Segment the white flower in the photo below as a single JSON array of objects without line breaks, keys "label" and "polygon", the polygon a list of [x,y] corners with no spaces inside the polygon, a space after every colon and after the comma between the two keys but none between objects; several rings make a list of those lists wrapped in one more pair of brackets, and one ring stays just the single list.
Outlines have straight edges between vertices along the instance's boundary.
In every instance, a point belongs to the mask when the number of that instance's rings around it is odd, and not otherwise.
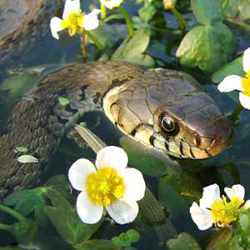
[{"label": "white flower", "polygon": [[249,48],[244,51],[243,58],[243,68],[246,74],[244,77],[243,77],[236,75],[230,75],[224,78],[224,79],[218,86],[219,91],[222,92],[230,92],[234,90],[236,90],[240,91],[239,95],[239,99],[241,104],[245,109],[249,109],[250,111],[250,48]]},{"label": "white flower", "polygon": [[134,221],[138,213],[138,206],[137,201],[142,199],[144,196],[146,186],[141,172],[136,169],[127,167],[128,159],[126,152],[121,148],[113,146],[109,146],[104,148],[98,152],[95,165],[86,159],[79,159],[70,167],[68,175],[71,184],[76,190],[81,191],[77,199],[76,209],[79,216],[84,223],[93,224],[98,222],[102,217],[105,208],[109,214],[118,224],[125,224]]},{"label": "white flower", "polygon": [[233,188],[225,188],[224,191],[227,196],[220,196],[220,190],[218,184],[214,184],[204,188],[203,191],[202,197],[199,202],[199,206],[195,201],[190,208],[190,212],[192,219],[200,230],[206,230],[215,225],[221,227],[226,226],[237,220],[239,212],[241,208],[246,209],[250,208],[250,200],[245,202],[244,199],[245,194],[245,190],[243,186],[238,184],[231,187]]},{"label": "white flower", "polygon": [[53,17],[50,22],[50,27],[52,35],[55,39],[59,39],[58,31],[59,32],[66,29],[67,29],[70,36],[74,36],[76,34],[81,33],[85,30],[92,30],[96,29],[99,25],[99,22],[98,15],[100,12],[100,10],[95,9],[90,13],[86,15],[81,11],[80,4],[80,0],[66,0],[62,19],[58,17]]},{"label": "white flower", "polygon": [[123,0],[101,0],[101,4],[103,4],[106,8],[111,9],[118,7],[122,4]]}]

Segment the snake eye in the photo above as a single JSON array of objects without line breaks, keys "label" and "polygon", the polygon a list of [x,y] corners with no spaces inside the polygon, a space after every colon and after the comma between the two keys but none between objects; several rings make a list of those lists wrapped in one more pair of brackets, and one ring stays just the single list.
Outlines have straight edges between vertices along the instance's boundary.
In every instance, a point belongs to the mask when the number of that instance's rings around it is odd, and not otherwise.
[{"label": "snake eye", "polygon": [[160,121],[160,125],[162,129],[163,129],[165,133],[170,134],[171,134],[171,135],[176,133],[177,131],[178,133],[178,126],[175,121],[171,117],[164,115],[162,117],[161,115]]}]

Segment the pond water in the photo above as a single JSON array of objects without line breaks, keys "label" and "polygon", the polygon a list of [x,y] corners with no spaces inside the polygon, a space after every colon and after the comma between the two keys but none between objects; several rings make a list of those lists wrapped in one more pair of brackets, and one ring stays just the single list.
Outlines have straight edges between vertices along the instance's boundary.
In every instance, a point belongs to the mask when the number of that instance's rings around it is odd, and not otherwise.
[{"label": "pond water", "polygon": [[[34,74],[35,69],[42,66],[44,68],[43,75],[70,62],[80,62],[81,58],[79,48],[79,43],[78,39],[72,38],[67,38],[57,41],[49,35],[36,43],[33,50],[21,57],[8,67],[7,72],[18,71],[18,73],[10,74],[3,73],[3,69],[0,69],[1,73],[0,82],[0,126],[3,127],[6,121],[8,115],[15,102],[37,81],[39,74]],[[250,112],[244,111],[240,115],[240,120],[235,127],[233,145],[217,157],[211,159],[200,161],[179,161],[182,173],[187,173],[201,182],[201,186],[205,186],[216,182],[222,186],[230,186],[235,183],[241,183],[246,189],[246,197],[250,200],[250,153],[249,149],[250,131]],[[180,194],[180,185],[192,188],[193,183],[180,183],[171,178],[165,183],[157,177],[146,176],[147,184],[167,209],[170,215],[170,219],[177,232],[190,232],[202,245],[206,245],[207,238],[209,231],[204,233],[198,230],[196,226],[192,221],[189,212],[189,207],[193,200],[181,195]],[[162,244],[173,235],[167,236],[168,226],[162,227],[152,226],[139,222],[123,227],[112,224],[107,221],[102,226],[94,238],[109,239],[130,228],[135,228],[141,233],[141,240],[134,246],[138,249],[153,249],[157,250],[166,249]],[[44,182],[49,178],[55,175],[62,174],[66,174],[69,167],[75,160],[83,156],[94,160],[95,154],[87,145],[84,149],[79,147],[72,141],[65,138],[57,152],[51,160],[47,169],[42,178]],[[121,135],[102,113],[96,112],[85,115],[82,119],[92,131],[98,135],[108,145],[119,145],[119,140]],[[216,86],[212,84],[208,77],[204,76],[199,72],[194,72],[196,76],[205,83],[204,88],[216,101],[218,105],[226,114],[230,114],[235,107],[236,103],[231,96],[222,94],[218,92]],[[39,237],[39,249],[71,249],[70,246],[62,241],[52,226],[44,231],[41,230]],[[237,38],[241,41],[237,51],[241,51],[250,44],[249,36],[246,36],[239,33]],[[12,242],[13,240],[4,233],[0,231],[0,243]],[[90,45],[90,60],[94,59],[93,47]],[[4,91],[11,86],[12,92]],[[158,187],[164,185],[165,189]],[[168,19],[174,16],[168,15]],[[130,3],[130,7],[134,4]],[[150,53],[154,54],[154,50]]]}]

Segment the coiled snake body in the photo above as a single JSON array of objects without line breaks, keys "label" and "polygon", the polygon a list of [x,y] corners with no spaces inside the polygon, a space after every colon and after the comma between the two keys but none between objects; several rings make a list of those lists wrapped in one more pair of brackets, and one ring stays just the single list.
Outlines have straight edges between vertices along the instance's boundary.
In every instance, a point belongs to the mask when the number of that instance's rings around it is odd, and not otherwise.
[{"label": "coiled snake body", "polygon": [[[4,196],[18,188],[28,186],[36,182],[45,164],[58,145],[62,136],[77,119],[86,112],[98,109],[103,109],[107,117],[124,133],[148,146],[154,147],[164,152],[180,158],[186,158],[201,159],[216,155],[229,145],[232,132],[231,125],[218,108],[212,98],[200,90],[196,81],[190,76],[185,73],[163,69],[155,69],[145,70],[137,66],[121,62],[97,62],[86,64],[71,64],[43,78],[37,87],[29,92],[14,108],[9,118],[8,126],[0,136],[0,179],[1,195]],[[34,155],[39,159],[39,163],[29,164],[18,163],[15,149],[19,146],[27,146],[30,153]],[[57,100],[61,95],[69,99],[69,105],[63,106]]]}]

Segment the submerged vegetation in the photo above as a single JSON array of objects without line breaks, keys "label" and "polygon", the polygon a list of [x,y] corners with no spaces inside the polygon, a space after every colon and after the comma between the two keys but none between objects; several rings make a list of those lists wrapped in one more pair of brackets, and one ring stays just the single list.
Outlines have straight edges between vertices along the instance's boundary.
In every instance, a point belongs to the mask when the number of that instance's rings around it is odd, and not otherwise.
[{"label": "submerged vegetation", "polygon": [[[7,196],[0,205],[0,250],[37,249],[115,250],[157,249],[168,250],[245,250],[250,249],[250,211],[249,207],[250,187],[242,184],[239,171],[234,162],[235,158],[246,168],[250,168],[249,147],[249,126],[250,88],[250,0],[123,0],[109,0],[91,1],[86,10],[85,0],[66,0],[56,16],[46,16],[50,21],[50,31],[47,35],[59,40],[57,45],[69,36],[79,38],[78,43],[72,39],[72,43],[80,44],[80,63],[97,60],[123,61],[149,68],[160,67],[189,72],[204,84],[204,88],[216,96],[218,100],[227,100],[221,106],[234,125],[238,139],[234,141],[233,151],[225,152],[222,156],[204,161],[174,160],[134,142],[131,138],[121,137],[119,141],[121,147],[106,146],[104,142],[85,128],[86,124],[82,124],[76,133],[84,137],[78,145],[85,147],[72,153],[73,149],[62,144],[60,150],[68,157],[66,173],[50,176],[40,186],[17,191]],[[38,163],[38,159],[28,151],[28,145],[16,145],[17,161],[24,164]],[[5,80],[0,86],[0,104],[2,92],[8,91],[10,103],[14,103],[11,97],[19,98],[27,89],[27,85],[21,90]],[[82,141],[87,141],[88,146],[97,153],[95,164],[90,161],[93,156],[85,157],[86,146]],[[62,107],[67,107],[71,101],[62,95],[57,100]],[[246,148],[246,159],[239,159],[242,148]],[[40,77],[50,71],[47,67],[39,72]],[[167,121],[165,129],[171,129],[171,121]],[[233,90],[240,91],[239,97],[234,95]],[[220,195],[220,187],[224,189],[225,195]],[[73,189],[82,192],[77,194]],[[69,162],[74,162],[71,168]],[[77,160],[79,156],[85,158]],[[35,70],[31,69],[33,76]],[[246,114],[246,118],[240,118]]]}]

